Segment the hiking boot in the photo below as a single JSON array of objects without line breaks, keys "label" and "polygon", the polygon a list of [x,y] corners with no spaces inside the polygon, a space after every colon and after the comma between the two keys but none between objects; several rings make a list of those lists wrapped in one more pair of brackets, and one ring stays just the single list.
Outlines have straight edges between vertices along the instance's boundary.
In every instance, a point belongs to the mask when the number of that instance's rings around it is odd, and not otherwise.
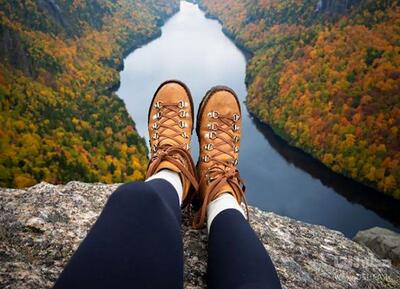
[{"label": "hiking boot", "polygon": [[206,212],[208,204],[224,193],[229,193],[233,195],[240,204],[244,201],[244,193],[245,187],[237,168],[240,144],[241,130],[241,112],[239,100],[234,92],[228,87],[219,86],[211,89],[202,100],[197,118],[197,124],[196,131],[199,139],[200,153],[199,159],[197,165],[197,172],[199,179],[199,190],[197,198],[201,206],[194,220],[194,227],[201,228],[204,224],[206,216]]},{"label": "hiking boot", "polygon": [[189,89],[181,82],[174,80],[170,80],[161,84],[155,93],[149,110],[148,121],[148,128],[150,141],[151,156],[147,171],[146,179],[159,171],[163,169],[168,169],[179,174],[181,178],[183,188],[182,207],[188,204],[192,195],[188,193],[192,190],[197,191],[198,185],[195,166],[190,153],[190,145],[193,128],[194,119],[193,108],[193,101]]}]

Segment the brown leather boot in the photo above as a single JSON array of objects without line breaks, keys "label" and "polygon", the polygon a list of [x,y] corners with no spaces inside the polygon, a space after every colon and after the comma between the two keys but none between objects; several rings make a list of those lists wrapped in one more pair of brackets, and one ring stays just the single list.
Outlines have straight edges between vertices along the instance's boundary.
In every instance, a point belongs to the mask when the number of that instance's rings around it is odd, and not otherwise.
[{"label": "brown leather boot", "polygon": [[198,185],[195,167],[190,152],[190,144],[194,121],[193,106],[192,98],[189,89],[182,82],[174,80],[170,80],[161,84],[155,93],[149,110],[148,121],[148,128],[150,139],[151,157],[147,171],[146,179],[162,169],[168,169],[178,173],[181,177],[183,188],[182,207],[188,204],[192,195],[188,193],[192,190],[197,191]]},{"label": "brown leather boot", "polygon": [[240,204],[244,200],[244,192],[245,188],[237,168],[240,143],[241,129],[241,112],[239,100],[234,92],[228,87],[219,86],[211,89],[202,100],[197,118],[197,126],[196,130],[200,144],[200,153],[199,160],[197,164],[197,172],[200,180],[199,185],[198,199],[202,205],[195,218],[194,223],[194,227],[201,228],[204,224],[208,204],[225,192],[232,194]]}]

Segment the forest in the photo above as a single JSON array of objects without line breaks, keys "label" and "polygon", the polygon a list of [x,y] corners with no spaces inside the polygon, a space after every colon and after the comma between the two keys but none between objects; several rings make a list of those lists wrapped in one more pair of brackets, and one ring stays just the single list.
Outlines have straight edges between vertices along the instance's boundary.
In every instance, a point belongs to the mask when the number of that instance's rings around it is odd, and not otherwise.
[{"label": "forest", "polygon": [[74,180],[111,183],[143,179],[147,164],[147,149],[143,138],[139,136],[122,100],[113,92],[119,84],[119,73],[124,55],[160,33],[159,27],[165,19],[179,9],[179,0],[122,0],[112,1],[68,0],[42,1],[0,0],[0,187],[25,187],[43,181],[55,184]]},{"label": "forest", "polygon": [[395,198],[400,199],[400,9],[400,1],[376,0],[359,1],[297,0],[199,0],[200,7],[211,17],[216,17],[223,24],[225,32],[241,47],[251,54],[247,69],[246,81],[248,85],[247,106],[255,116],[271,126],[276,133],[294,145],[309,153],[334,171],[372,187]]}]

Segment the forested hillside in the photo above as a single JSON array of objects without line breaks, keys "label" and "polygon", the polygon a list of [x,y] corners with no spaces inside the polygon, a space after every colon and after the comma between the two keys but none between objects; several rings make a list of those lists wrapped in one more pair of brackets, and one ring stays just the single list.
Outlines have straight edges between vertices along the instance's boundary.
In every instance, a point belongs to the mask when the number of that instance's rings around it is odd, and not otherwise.
[{"label": "forested hillside", "polygon": [[127,52],[143,43],[160,32],[158,27],[164,19],[178,10],[179,1],[173,0],[29,0],[0,0],[0,187],[20,187],[29,186],[42,180],[53,183],[62,183],[70,180],[118,182],[143,178],[147,161],[147,151],[144,141],[136,132],[134,123],[128,114],[124,104],[112,91],[119,83],[118,71],[121,67],[123,57]]},{"label": "forested hillside", "polygon": [[400,199],[400,1],[381,0],[349,1],[329,0],[228,0],[224,1],[210,0],[200,0],[200,6],[223,23],[225,31],[240,45],[253,54],[247,68],[248,95],[246,104],[256,117],[271,125],[275,132],[320,160],[334,171],[345,175]]}]

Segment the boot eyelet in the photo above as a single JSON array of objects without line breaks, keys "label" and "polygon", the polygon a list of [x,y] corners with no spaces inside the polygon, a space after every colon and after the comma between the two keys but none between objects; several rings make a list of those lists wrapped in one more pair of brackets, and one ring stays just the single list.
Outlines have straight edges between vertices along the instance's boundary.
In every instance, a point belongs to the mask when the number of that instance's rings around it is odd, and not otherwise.
[{"label": "boot eyelet", "polygon": [[211,111],[209,112],[208,113],[208,117],[216,119],[219,117],[219,113],[216,111]]},{"label": "boot eyelet", "polygon": [[234,142],[237,143],[240,141],[240,137],[239,136],[235,136],[234,138]]},{"label": "boot eyelet", "polygon": [[159,136],[158,132],[154,132],[153,136],[151,137],[155,140],[156,140],[160,137]]},{"label": "boot eyelet", "polygon": [[154,104],[154,108],[159,109],[161,109],[162,105],[162,103],[161,102],[157,102]]},{"label": "boot eyelet", "polygon": [[209,177],[208,175],[207,179],[207,183],[209,184],[216,179],[214,178],[216,177]]},{"label": "boot eyelet", "polygon": [[181,100],[178,102],[178,108],[182,109],[186,107],[186,105],[185,101]]},{"label": "boot eyelet", "polygon": [[238,114],[234,114],[233,117],[233,121],[235,121],[235,122],[239,120],[240,119],[240,115]]},{"label": "boot eyelet", "polygon": [[206,135],[206,137],[212,140],[216,139],[217,135],[216,132],[212,131],[211,132],[207,132]]},{"label": "boot eyelet", "polygon": [[239,147],[237,146],[234,147],[234,152],[237,153],[239,152]]},{"label": "boot eyelet", "polygon": [[209,123],[207,126],[208,129],[211,130],[216,131],[217,129],[217,123]]},{"label": "boot eyelet", "polygon": [[157,112],[153,117],[154,120],[159,120],[161,117],[161,112]]},{"label": "boot eyelet", "polygon": [[205,145],[204,144],[204,149],[208,151],[214,150],[212,149],[214,148],[212,143],[210,143]]},{"label": "boot eyelet", "polygon": [[187,127],[187,123],[183,121],[179,121],[179,127],[182,128],[182,129]]},{"label": "boot eyelet", "polygon": [[159,127],[158,123],[154,123],[152,127],[154,130],[157,130]]},{"label": "boot eyelet", "polygon": [[232,163],[235,167],[238,163],[238,159],[234,159],[232,162]]},{"label": "boot eyelet", "polygon": [[239,126],[234,123],[233,125],[232,123],[232,130],[234,131],[238,131],[240,128],[240,126]]},{"label": "boot eyelet", "polygon": [[181,135],[183,138],[187,139],[188,137],[189,136],[185,133],[187,132],[182,132]]},{"label": "boot eyelet", "polygon": [[184,148],[187,150],[190,150],[191,149],[191,145],[190,144],[186,144]]},{"label": "boot eyelet", "polygon": [[155,145],[152,146],[152,151],[155,153],[157,150],[157,146]]},{"label": "boot eyelet", "polygon": [[181,118],[185,118],[189,116],[189,113],[183,110],[180,110],[179,113],[179,117]]},{"label": "boot eyelet", "polygon": [[210,156],[206,155],[202,157],[203,162],[208,162],[210,158],[208,157]]}]

